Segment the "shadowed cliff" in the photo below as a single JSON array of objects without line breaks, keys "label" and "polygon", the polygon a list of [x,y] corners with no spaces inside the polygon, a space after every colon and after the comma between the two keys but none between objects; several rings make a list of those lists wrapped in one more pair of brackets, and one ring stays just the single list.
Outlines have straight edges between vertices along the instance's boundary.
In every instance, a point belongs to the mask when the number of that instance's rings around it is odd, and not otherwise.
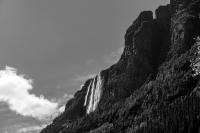
[{"label": "shadowed cliff", "polygon": [[119,133],[166,133],[181,133],[185,132],[194,133],[199,131],[200,123],[200,101],[199,82],[200,60],[199,56],[200,42],[199,35],[200,37],[200,0],[171,0],[170,4],[165,6],[161,6],[155,11],[156,16],[154,19],[152,11],[143,11],[127,30],[125,36],[125,45],[123,53],[118,62],[107,69],[102,71],[95,77],[86,81],[81,90],[76,93],[73,99],[69,100],[65,107],[65,111],[59,116],[51,124],[41,131],[41,133]]}]

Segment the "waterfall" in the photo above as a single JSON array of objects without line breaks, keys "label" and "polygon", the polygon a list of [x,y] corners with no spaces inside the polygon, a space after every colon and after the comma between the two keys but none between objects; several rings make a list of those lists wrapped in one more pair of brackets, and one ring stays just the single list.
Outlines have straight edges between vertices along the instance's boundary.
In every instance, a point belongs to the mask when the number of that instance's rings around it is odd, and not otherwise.
[{"label": "waterfall", "polygon": [[88,101],[88,97],[91,87],[91,83],[92,83],[91,81],[88,87],[87,92],[85,98],[84,106],[86,106]]},{"label": "waterfall", "polygon": [[100,74],[99,74],[93,78],[90,83],[88,87],[87,92],[85,98],[84,106],[86,106],[87,110],[86,109],[87,114],[91,113],[91,112],[95,111],[101,98],[102,90],[102,86],[103,84],[102,79]]}]

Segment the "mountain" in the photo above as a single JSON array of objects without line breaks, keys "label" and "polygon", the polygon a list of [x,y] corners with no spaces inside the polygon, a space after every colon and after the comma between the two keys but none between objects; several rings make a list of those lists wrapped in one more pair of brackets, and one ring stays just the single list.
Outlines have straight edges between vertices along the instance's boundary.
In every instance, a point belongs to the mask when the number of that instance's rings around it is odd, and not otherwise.
[{"label": "mountain", "polygon": [[73,98],[67,102],[64,112],[59,116],[49,125],[40,132],[43,133],[153,133],[198,133],[200,129],[200,58],[200,0],[171,0],[169,5],[161,6],[155,11],[156,17],[153,19],[153,12],[149,11],[143,11],[127,30],[125,36],[125,44],[123,53],[118,62],[107,69],[102,71],[93,78],[87,80],[80,91],[76,92]]}]

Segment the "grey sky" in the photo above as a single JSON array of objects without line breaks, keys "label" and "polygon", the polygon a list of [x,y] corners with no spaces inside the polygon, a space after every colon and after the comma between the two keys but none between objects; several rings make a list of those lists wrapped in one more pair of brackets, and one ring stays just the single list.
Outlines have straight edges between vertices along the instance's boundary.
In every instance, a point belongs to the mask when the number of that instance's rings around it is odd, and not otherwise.
[{"label": "grey sky", "polygon": [[[169,3],[169,0],[0,0],[0,67],[2,68],[6,65],[16,68],[22,73],[27,75],[34,80],[34,88],[32,92],[37,95],[41,94],[50,99],[62,97],[64,93],[73,94],[78,89],[82,81],[77,79],[81,79],[86,76],[97,72],[102,69],[107,67],[111,64],[107,62],[113,59],[113,53],[118,53],[119,49],[124,45],[124,34],[127,28],[138,15],[141,10],[153,10],[158,7],[158,5]],[[2,110],[8,107],[4,104],[0,105],[0,131],[10,124],[15,124],[17,120],[25,123],[29,122],[34,124],[35,120],[28,118],[23,118],[7,110]]]}]

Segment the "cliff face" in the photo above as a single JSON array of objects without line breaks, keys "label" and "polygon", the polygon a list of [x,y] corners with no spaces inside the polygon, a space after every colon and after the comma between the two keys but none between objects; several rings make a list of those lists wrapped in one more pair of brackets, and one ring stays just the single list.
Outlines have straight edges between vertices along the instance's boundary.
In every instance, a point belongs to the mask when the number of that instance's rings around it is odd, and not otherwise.
[{"label": "cliff face", "polygon": [[127,30],[125,36],[125,45],[123,53],[118,62],[109,68],[100,72],[97,76],[86,81],[81,90],[76,93],[73,99],[69,100],[66,106],[64,113],[57,117],[52,124],[43,129],[40,133],[83,133],[87,132],[94,133],[114,133],[121,132],[129,133],[164,132],[189,132],[193,133],[198,132],[200,125],[200,113],[199,76],[200,66],[199,51],[200,39],[196,39],[200,34],[200,0],[171,0],[171,4],[164,6],[160,6],[156,11],[156,18],[153,18],[153,13],[150,11],[143,11]]}]

